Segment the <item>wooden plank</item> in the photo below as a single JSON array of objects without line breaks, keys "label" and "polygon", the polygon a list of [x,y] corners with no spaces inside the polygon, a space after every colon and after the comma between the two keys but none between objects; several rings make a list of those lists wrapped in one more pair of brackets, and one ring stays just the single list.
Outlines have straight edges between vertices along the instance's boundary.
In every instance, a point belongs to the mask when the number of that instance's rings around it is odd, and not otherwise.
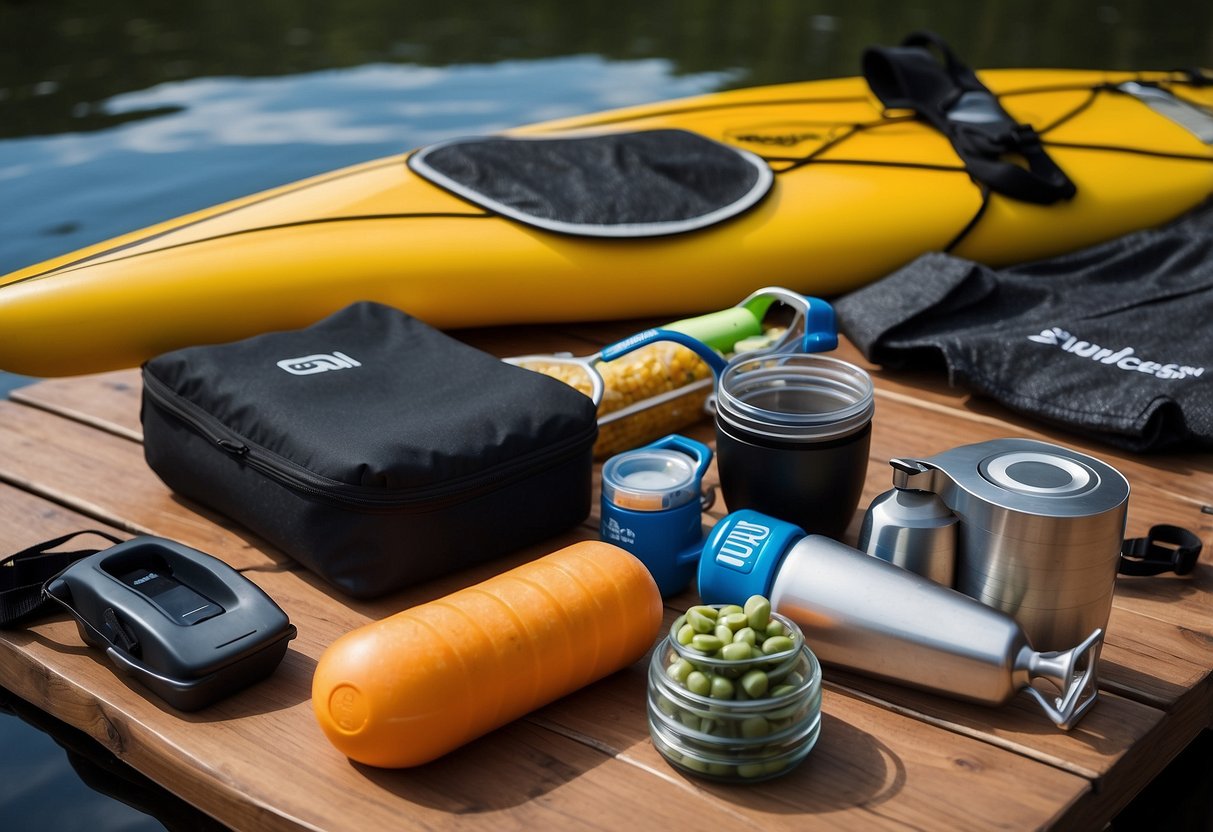
[{"label": "wooden plank", "polygon": [[[1213,665],[1207,654],[1207,593],[1202,585],[1196,592],[1206,600],[1184,608],[1180,582],[1165,592],[1161,584],[1144,593],[1140,587],[1118,595],[1104,663],[1104,687],[1151,706],[1178,708],[1166,719],[1180,730],[1190,730],[1197,703],[1208,701],[1207,668]],[[1100,738],[1095,748],[1058,747],[1056,737],[1033,734],[1027,713],[1016,715],[1013,707],[991,725],[965,724],[965,715],[946,705],[899,700],[896,691],[883,700],[868,679],[856,681],[848,691],[964,735],[969,732],[995,747],[1008,748],[1094,779],[1121,777],[1127,763],[1126,748],[1135,748],[1134,739],[1151,735],[1163,721],[1156,713],[1123,700],[1097,720],[1113,697],[1106,698],[1082,727]],[[896,455],[927,455],[955,445],[1007,435],[1030,435],[1078,448],[1071,437],[1025,428],[1003,410],[996,415],[970,412],[966,394],[934,387],[925,391],[896,389],[896,383],[878,378],[878,416],[874,426],[872,459],[862,505],[889,485],[887,459]],[[1167,521],[1190,525],[1194,515],[1202,519],[1201,536],[1210,541],[1209,517],[1197,514],[1200,499],[1175,500],[1178,492],[1209,493],[1208,458],[1162,457],[1166,464],[1154,467],[1155,458],[1132,457],[1095,447],[1085,449],[1124,470],[1136,489],[1130,509],[1130,534],[1141,533],[1153,522]],[[385,603],[356,606],[359,614],[378,617],[428,592],[440,592],[441,581],[432,587],[394,597]],[[690,431],[699,438],[711,440],[711,425],[704,423]],[[591,533],[597,522],[593,516],[579,534]],[[719,504],[711,513],[719,517],[728,507]],[[1166,754],[1165,743],[1146,743]],[[859,514],[849,533],[853,542]],[[474,574],[460,576],[469,583]],[[131,399],[121,406],[131,410]],[[87,413],[87,403],[76,412]]]},{"label": "wooden plank", "polygon": [[[1203,713],[1206,725],[1213,716],[1213,590],[1213,568],[1201,562],[1189,576],[1162,576],[1146,579],[1120,578],[1113,601],[1113,613],[1108,630],[1112,660],[1125,665],[1112,664],[1107,674],[1108,681],[1122,693],[1142,701],[1156,700],[1182,724],[1187,718],[1186,709]],[[1113,628],[1123,622],[1123,629]]]},{"label": "wooden plank", "polygon": [[[1022,693],[1004,707],[989,707],[960,701],[827,667],[825,671],[826,688],[970,739],[976,740],[1089,780],[1096,791],[1106,790],[1131,796],[1147,785],[1158,769],[1133,764],[1142,744],[1160,748],[1171,742],[1175,754],[1195,733],[1187,735],[1181,740],[1165,735],[1160,726],[1166,717],[1160,710],[1104,691],[1098,704],[1075,729],[1067,733],[1055,728],[1031,698]],[[573,735],[586,735],[596,729],[586,722],[585,714],[610,713],[612,693],[594,697],[593,706],[571,713],[556,704],[549,709],[552,720]],[[685,607],[699,599],[688,590],[667,603],[666,626]],[[626,739],[615,735],[608,747],[615,752]],[[621,718],[617,715],[610,722],[617,727]],[[641,741],[633,730],[632,742]],[[615,692],[617,702],[623,696]]]},{"label": "wooden plank", "polygon": [[1134,793],[1148,782],[1150,776],[1141,772],[1121,772],[1120,764],[1129,749],[1156,730],[1165,715],[1160,710],[1102,691],[1098,702],[1072,731],[1057,730],[1027,693],[1020,693],[1004,706],[995,707],[965,702],[864,677],[837,668],[826,668],[827,683],[850,694],[899,713],[911,714],[933,725],[979,739],[1091,780],[1096,789],[1102,788],[1104,779],[1113,771],[1143,779],[1133,785]]},{"label": "wooden plank", "polygon": [[[1168,703],[1169,713],[1113,694],[1102,681],[1100,699],[1075,729],[1069,732],[1052,731],[1033,701],[1022,693],[1003,708],[993,709],[958,702],[837,671],[826,671],[833,684],[873,703],[982,740],[1090,779],[1093,791],[1066,815],[1065,824],[1080,828],[1098,828],[1107,823],[1144,788],[1208,723],[1213,703],[1205,672],[1196,686],[1183,691]],[[1110,663],[1103,659],[1099,672],[1107,676]]]},{"label": "wooden plank", "polygon": [[[823,738],[808,763],[787,778],[750,789],[720,786],[679,776],[661,760],[647,740],[642,663],[487,736],[430,765],[411,770],[383,771],[349,763],[324,740],[309,707],[310,679],[316,660],[331,641],[364,618],[292,572],[253,576],[287,610],[301,631],[279,670],[272,678],[197,714],[177,714],[115,675],[94,650],[83,648],[72,624],[59,619],[0,637],[0,682],[36,705],[85,730],[125,760],[206,811],[239,828],[429,828],[455,823],[472,827],[603,829],[683,823],[688,813],[702,823],[750,823],[778,829],[799,827],[809,811],[832,827],[851,827],[857,821],[878,827],[913,825],[961,828],[1044,825],[1086,793],[1086,782],[1009,753],[943,732],[841,695],[828,694]],[[570,733],[560,722],[560,713],[579,713],[593,729],[589,739]],[[959,788],[982,804],[953,813],[945,797]],[[999,798],[1013,782],[1030,789],[1031,797],[1002,808]],[[622,713],[599,711],[600,686],[620,697]],[[621,733],[635,740],[617,751],[608,747]]]},{"label": "wooden plank", "polygon": [[1213,662],[1208,635],[1142,615],[1124,607],[1115,598],[1101,659],[1101,687],[1157,708],[1169,709],[1190,691],[1207,681]]},{"label": "wooden plank", "polygon": [[142,429],[139,419],[141,381],[137,368],[82,376],[50,379],[12,391],[9,398],[14,401],[79,421],[134,441],[142,441]]},{"label": "wooden plank", "polygon": [[1134,799],[1140,790],[1139,781],[1151,779],[1164,769],[1199,733],[1207,727],[1212,705],[1208,695],[1203,701],[1167,714],[1154,730],[1131,748],[1118,770],[1119,778],[1111,778],[1085,795],[1070,809],[1065,818],[1065,825],[1075,829],[1101,829]]},{"label": "wooden plank", "polygon": [[[1213,658],[1200,659],[1209,642],[1189,631],[1185,637],[1177,627],[1114,609],[1110,645],[1105,648],[1100,667],[1101,700],[1071,733],[1055,730],[1028,695],[1022,693],[1002,708],[992,708],[958,701],[826,667],[827,685],[883,707],[1090,779],[1095,791],[1109,796],[1098,824],[1094,807],[1086,807],[1081,815],[1096,826],[1107,821],[1204,727],[1213,711],[1209,672]],[[678,609],[697,600],[689,591],[675,599]],[[1182,647],[1192,640],[1202,651]],[[1160,668],[1168,672],[1164,678],[1157,678]],[[1143,687],[1154,696],[1140,696]]]},{"label": "wooden plank", "polygon": [[[919,716],[932,713],[932,722],[957,731],[962,721],[970,723],[960,732],[988,740],[991,734],[1011,738],[996,745],[1027,755],[1088,778],[1099,777],[1108,767],[1108,760],[1122,749],[1126,738],[1138,737],[1162,717],[1157,711],[1114,697],[1089,723],[1070,735],[1055,730],[1029,699],[1022,697],[1011,707],[999,709],[970,705],[828,670],[827,679],[843,679],[832,686],[884,691],[892,704],[898,695],[917,696],[926,703],[917,709],[890,704],[885,707]],[[479,566],[470,573],[460,573],[393,595],[388,601],[337,603],[321,583],[305,572],[268,576],[250,575],[265,586],[284,587],[282,595],[290,599],[292,609],[300,610],[315,622],[299,635],[305,653],[316,656],[343,633],[390,614],[388,607],[406,608],[453,591],[495,573],[503,564],[494,563]],[[621,749],[616,717],[601,718],[602,711],[612,697],[644,700],[646,659],[595,687],[625,686],[629,693],[604,694],[605,698],[584,694],[592,703],[587,707],[570,704],[577,712],[573,724],[564,726],[591,743],[604,743],[615,752]],[[698,601],[689,589],[665,609],[666,628],[687,602]],[[634,742],[648,736],[642,719],[627,732]],[[1078,764],[1065,760],[1065,747],[1075,756],[1074,748],[1083,748],[1084,761]],[[1033,753],[1031,736],[1043,735],[1035,742],[1053,753]],[[559,723],[556,713],[564,710],[553,705],[546,718]],[[1104,746],[1096,751],[1088,748],[1097,735]],[[853,696],[877,701],[876,695],[848,693]],[[536,553],[527,551],[522,557],[533,557]]]},{"label": "wooden plank", "polygon": [[1177,625],[1190,634],[1189,640],[1195,647],[1208,651],[1213,645],[1213,568],[1202,562],[1190,575],[1181,577],[1172,575],[1143,579],[1121,578],[1117,583],[1116,606],[1134,611],[1142,615]]},{"label": "wooden plank", "polygon": [[[103,523],[20,489],[0,483],[0,559],[31,546],[71,532],[89,529],[97,529],[119,537],[130,536],[120,528]],[[68,544],[67,549],[85,548],[91,545],[101,548],[109,544],[102,538],[82,538]]]},{"label": "wooden plank", "polygon": [[[602,744],[606,750],[647,769],[665,773],[683,783],[691,793],[727,799],[766,829],[803,829],[807,823],[832,828],[1031,828],[1058,821],[1072,804],[1065,796],[1070,786],[1085,781],[980,741],[940,730],[832,688],[824,691],[822,728],[819,741],[805,763],[785,777],[741,789],[709,783],[674,773],[649,741],[647,727],[633,716],[637,696],[644,695],[640,668],[620,674],[543,709],[535,715],[558,730]],[[981,794],[1002,793],[992,801],[967,789],[977,786]]]},{"label": "wooden plank", "polygon": [[[681,795],[657,778],[637,778],[635,768],[584,745],[526,722],[515,723],[431,765],[411,771],[389,772],[353,765],[323,740],[306,696],[312,663],[292,650],[273,679],[196,715],[179,714],[164,708],[111,676],[95,655],[71,655],[71,634],[48,626],[1,642],[0,682],[39,707],[84,730],[125,761],[209,814],[238,829],[428,829],[456,823],[473,828],[538,828],[607,829],[617,824],[676,823],[683,812]],[[699,807],[712,823],[730,822],[732,814]]]},{"label": "wooden plank", "polygon": [[161,534],[207,552],[223,552],[223,557],[236,568],[275,568],[289,562],[285,557],[231,521],[175,496],[146,466],[140,444],[95,429],[89,425],[12,402],[0,402],[0,481],[39,495],[86,516],[133,533]]}]

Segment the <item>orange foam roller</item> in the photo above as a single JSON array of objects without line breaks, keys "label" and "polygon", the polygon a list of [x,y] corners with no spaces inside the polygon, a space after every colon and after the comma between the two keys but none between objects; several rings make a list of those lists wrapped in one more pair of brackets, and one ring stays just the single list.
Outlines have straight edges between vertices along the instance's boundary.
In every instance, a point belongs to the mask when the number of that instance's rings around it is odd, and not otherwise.
[{"label": "orange foam roller", "polygon": [[639,660],[653,644],[661,624],[662,606],[659,591],[644,565],[623,549],[601,542],[585,540],[483,582],[352,631],[335,641],[321,657],[313,681],[313,708],[324,732],[337,749],[356,761],[380,767],[408,767],[428,762],[514,719]]}]

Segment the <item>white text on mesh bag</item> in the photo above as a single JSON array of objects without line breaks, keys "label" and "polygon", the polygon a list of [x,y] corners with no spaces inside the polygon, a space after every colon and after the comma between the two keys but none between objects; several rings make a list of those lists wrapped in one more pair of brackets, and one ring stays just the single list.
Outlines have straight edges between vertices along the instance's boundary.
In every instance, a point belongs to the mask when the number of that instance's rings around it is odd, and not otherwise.
[{"label": "white text on mesh bag", "polygon": [[1028,340],[1057,347],[1070,354],[1128,371],[1145,373],[1160,379],[1181,379],[1199,377],[1203,375],[1205,368],[1171,363],[1162,363],[1140,358],[1132,347],[1125,347],[1115,350],[1082,340],[1057,326],[1029,336]]}]

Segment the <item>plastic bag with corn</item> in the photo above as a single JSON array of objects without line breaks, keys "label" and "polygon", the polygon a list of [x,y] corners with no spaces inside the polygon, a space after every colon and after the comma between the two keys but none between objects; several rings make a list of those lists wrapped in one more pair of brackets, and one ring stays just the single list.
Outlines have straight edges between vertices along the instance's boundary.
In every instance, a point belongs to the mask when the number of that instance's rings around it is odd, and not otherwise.
[{"label": "plastic bag with corn", "polygon": [[[709,360],[713,349],[727,357],[764,348],[817,353],[837,347],[837,330],[833,308],[824,300],[802,295],[779,286],[759,289],[732,308],[674,322],[610,345],[594,356],[522,356],[504,360],[558,378],[592,397],[599,394],[599,438],[593,451],[598,459],[645,444],[694,423],[705,415],[705,404],[714,387],[713,370],[695,351],[672,340],[694,345]],[[766,315],[774,303],[795,314],[788,326],[767,326]],[[647,343],[662,332],[665,340]],[[594,391],[600,376],[602,387]],[[614,360],[602,360],[618,354]]]},{"label": "plastic bag with corn", "polygon": [[[599,436],[594,448],[595,458],[604,458],[642,445],[694,423],[705,416],[705,403],[714,386],[713,373],[706,363],[685,346],[668,342],[659,342],[643,347],[618,359],[594,365],[603,380],[604,391],[598,412]],[[552,376],[589,395],[592,387],[584,364],[552,357],[549,361],[537,357],[519,365]],[[737,343],[734,349],[738,352],[765,347],[782,335],[783,329],[776,328]]]}]

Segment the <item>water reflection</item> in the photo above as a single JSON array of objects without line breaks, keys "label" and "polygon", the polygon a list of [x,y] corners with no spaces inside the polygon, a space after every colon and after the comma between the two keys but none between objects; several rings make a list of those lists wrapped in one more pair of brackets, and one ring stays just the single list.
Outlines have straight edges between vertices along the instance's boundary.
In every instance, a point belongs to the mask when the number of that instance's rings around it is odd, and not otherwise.
[{"label": "water reflection", "polygon": [[0,141],[0,178],[7,197],[24,210],[0,212],[0,273],[215,203],[345,165],[393,153],[452,136],[493,131],[528,122],[709,91],[733,77],[723,71],[676,76],[670,61],[655,59],[615,62],[588,55],[535,61],[515,61],[494,65],[431,67],[383,64],[271,78],[204,78],[166,83],[113,97],[102,104],[109,114],[163,112],[158,118],[130,122],[108,130]]},{"label": "water reflection", "polygon": [[377,63],[404,63],[449,66],[591,54],[622,61],[662,58],[680,75],[740,68],[733,84],[760,84],[855,73],[861,48],[875,43],[892,44],[912,29],[933,28],[955,44],[974,66],[1025,66],[1159,68],[1213,64],[1213,5],[1204,0],[1172,0],[1163,7],[1147,0],[986,0],[926,0],[912,4],[873,0],[772,0],[760,3],[731,0],[529,0],[513,3],[479,0],[400,4],[397,0],[345,0],[337,5],[296,0],[236,4],[215,0],[173,4],[136,0],[115,4],[63,0],[53,3],[8,2],[0,5],[0,137],[107,129],[116,118],[100,104],[119,94],[195,77],[288,75]]}]

